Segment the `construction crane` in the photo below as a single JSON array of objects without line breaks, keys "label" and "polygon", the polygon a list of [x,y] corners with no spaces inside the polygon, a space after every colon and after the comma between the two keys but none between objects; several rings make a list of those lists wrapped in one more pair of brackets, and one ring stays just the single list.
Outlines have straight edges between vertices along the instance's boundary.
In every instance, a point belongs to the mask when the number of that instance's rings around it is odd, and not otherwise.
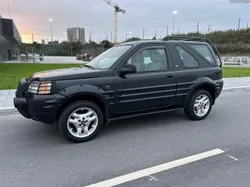
[{"label": "construction crane", "polygon": [[104,1],[108,4],[114,8],[114,45],[117,45],[118,43],[118,13],[121,12],[123,14],[125,14],[126,11],[125,10],[120,8],[119,5],[118,5],[114,3],[110,0],[102,0]]}]

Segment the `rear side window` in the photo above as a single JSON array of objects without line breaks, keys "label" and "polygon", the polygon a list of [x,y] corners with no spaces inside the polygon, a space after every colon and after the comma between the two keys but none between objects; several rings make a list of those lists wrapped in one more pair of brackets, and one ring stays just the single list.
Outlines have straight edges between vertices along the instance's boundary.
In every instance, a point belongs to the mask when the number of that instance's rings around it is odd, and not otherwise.
[{"label": "rear side window", "polygon": [[193,48],[208,60],[212,63],[215,64],[214,58],[211,51],[207,45],[201,44],[187,44]]},{"label": "rear side window", "polygon": [[199,67],[199,63],[198,62],[190,53],[180,46],[177,45],[175,46],[178,53],[182,62],[184,67],[187,68],[197,68]]}]

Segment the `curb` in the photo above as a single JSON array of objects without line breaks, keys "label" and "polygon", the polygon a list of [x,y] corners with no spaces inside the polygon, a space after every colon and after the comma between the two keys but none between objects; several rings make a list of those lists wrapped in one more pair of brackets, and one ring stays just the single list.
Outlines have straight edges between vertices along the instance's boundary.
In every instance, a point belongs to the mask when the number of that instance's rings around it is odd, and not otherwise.
[{"label": "curb", "polygon": [[231,87],[223,88],[222,92],[228,92],[236,90],[239,90],[250,89],[250,86],[239,86],[237,87]]},{"label": "curb", "polygon": [[14,107],[0,107],[0,110],[9,110],[16,109]]},{"label": "curb", "polygon": [[7,115],[19,114],[18,113],[18,112],[16,108],[12,107],[0,107],[0,116]]}]

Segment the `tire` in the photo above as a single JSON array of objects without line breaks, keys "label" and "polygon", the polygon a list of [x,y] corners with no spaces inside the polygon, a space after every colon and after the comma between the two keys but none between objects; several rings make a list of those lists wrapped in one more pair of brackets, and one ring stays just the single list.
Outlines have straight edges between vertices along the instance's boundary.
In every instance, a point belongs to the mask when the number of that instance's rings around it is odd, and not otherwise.
[{"label": "tire", "polygon": [[[184,109],[185,114],[192,120],[202,120],[206,118],[209,114],[212,108],[212,98],[210,93],[205,90],[196,90],[191,97],[188,105],[187,108]],[[203,111],[206,113],[202,115],[198,115],[197,112],[197,108],[194,107],[195,103],[197,103],[197,99],[202,98],[200,97],[204,96],[203,98],[207,97],[208,101],[209,99],[209,107],[207,107],[208,105],[204,106]],[[206,110],[204,110],[204,109],[206,106]],[[198,105],[200,105],[199,103]]]},{"label": "tire", "polygon": [[[103,114],[100,108],[94,103],[90,101],[85,100],[81,100],[72,103],[65,108],[61,114],[58,124],[61,134],[67,139],[76,143],[79,143],[88,141],[92,139],[99,133],[103,126],[104,121],[103,118]],[[85,131],[85,128],[89,130]],[[89,134],[85,133],[89,131]]]}]

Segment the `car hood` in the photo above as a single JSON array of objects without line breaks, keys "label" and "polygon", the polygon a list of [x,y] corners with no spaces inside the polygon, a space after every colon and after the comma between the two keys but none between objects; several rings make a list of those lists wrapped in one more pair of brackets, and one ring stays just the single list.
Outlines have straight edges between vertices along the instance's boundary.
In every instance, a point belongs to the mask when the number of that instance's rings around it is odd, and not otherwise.
[{"label": "car hood", "polygon": [[30,78],[29,77],[30,81],[52,81],[63,80],[76,79],[89,78],[93,78],[101,76],[103,70],[97,69],[92,69],[85,67],[81,67],[83,68],[70,68],[51,70],[34,73]]}]

